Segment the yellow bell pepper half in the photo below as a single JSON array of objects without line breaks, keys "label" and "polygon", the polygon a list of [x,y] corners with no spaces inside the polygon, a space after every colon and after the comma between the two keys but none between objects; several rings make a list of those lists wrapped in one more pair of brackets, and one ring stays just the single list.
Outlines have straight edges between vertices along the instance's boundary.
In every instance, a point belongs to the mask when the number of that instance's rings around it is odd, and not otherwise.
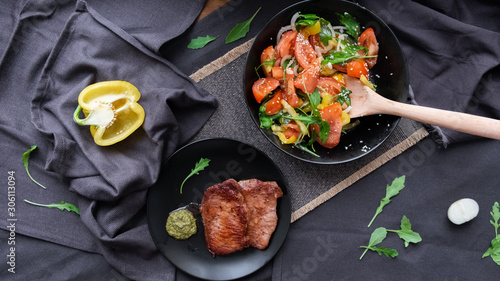
[{"label": "yellow bell pepper half", "polygon": [[[145,113],[143,107],[137,103],[140,97],[140,93],[136,87],[130,83],[125,81],[104,81],[87,86],[80,94],[78,98],[78,106],[74,113],[73,119],[78,124],[84,126],[90,126],[90,131],[96,144],[102,146],[109,146],[125,139],[143,124],[145,117]],[[79,115],[82,109],[86,118],[80,120]]]}]

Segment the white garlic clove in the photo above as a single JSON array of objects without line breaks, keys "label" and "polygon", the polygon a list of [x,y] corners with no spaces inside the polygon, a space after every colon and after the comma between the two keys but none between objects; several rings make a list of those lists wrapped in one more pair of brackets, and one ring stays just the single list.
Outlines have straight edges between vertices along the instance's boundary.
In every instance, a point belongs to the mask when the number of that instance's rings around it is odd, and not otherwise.
[{"label": "white garlic clove", "polygon": [[478,203],[474,200],[469,198],[463,198],[451,204],[448,210],[448,217],[451,222],[457,225],[459,225],[469,221],[473,219],[478,215],[479,211],[479,207]]}]

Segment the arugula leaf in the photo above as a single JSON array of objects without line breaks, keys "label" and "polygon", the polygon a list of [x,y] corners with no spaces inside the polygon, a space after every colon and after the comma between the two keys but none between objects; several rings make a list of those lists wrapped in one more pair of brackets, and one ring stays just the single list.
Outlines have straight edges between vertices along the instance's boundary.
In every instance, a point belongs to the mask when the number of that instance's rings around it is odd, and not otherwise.
[{"label": "arugula leaf", "polygon": [[[325,56],[323,61],[320,64],[325,65],[329,63],[334,64],[338,64],[342,65],[346,63],[351,60],[355,60],[359,59],[376,57],[378,56],[368,56],[363,54],[367,52],[367,48],[362,46],[356,45],[351,45],[347,44],[343,50],[339,51],[331,50],[329,54]],[[358,52],[363,51],[365,52]]]},{"label": "arugula leaf", "polygon": [[285,119],[288,119],[301,121],[302,122],[308,127],[313,124],[321,124],[322,121],[316,117],[311,115],[301,115],[295,116],[287,115],[282,117]]},{"label": "arugula leaf", "polygon": [[259,114],[260,128],[269,129],[271,129],[271,127],[273,124],[273,118],[272,120],[271,116],[266,116],[262,114]]},{"label": "arugula leaf", "polygon": [[[313,145],[308,143],[309,144],[304,145],[300,143],[295,145],[297,146],[296,147],[316,157],[320,157],[319,155],[314,152],[314,148]],[[312,150],[308,148],[311,146]],[[312,140],[314,140],[313,138]]]},{"label": "arugula leaf", "polygon": [[262,104],[259,108],[259,113],[260,127],[262,128],[271,129],[271,127],[274,123],[274,120],[279,118],[283,116],[283,114],[281,111],[276,114],[272,115],[268,115],[266,112],[266,107],[268,102]]},{"label": "arugula leaf", "polygon": [[494,220],[490,220],[490,223],[494,226],[495,230],[495,238],[491,241],[491,245],[483,255],[482,258],[486,257],[491,256],[494,262],[500,265],[500,236],[498,232],[498,230],[500,226],[499,222],[500,218],[500,206],[498,202],[495,202],[490,213]]},{"label": "arugula leaf", "polygon": [[190,174],[184,179],[181,185],[180,190],[180,194],[182,194],[182,192],[183,186],[187,179],[188,179],[194,175],[199,175],[199,172],[205,169],[205,167],[209,166],[210,159],[205,158],[201,158],[198,163],[195,164],[195,168],[191,170]]},{"label": "arugula leaf", "polygon": [[408,218],[404,215],[401,221],[401,230],[387,230],[388,232],[392,232],[397,233],[399,237],[405,241],[405,247],[408,247],[410,242],[413,243],[417,243],[422,241],[421,237],[418,233],[411,230],[411,224]]},{"label": "arugula leaf", "polygon": [[319,34],[320,40],[323,44],[325,46],[329,45],[329,41],[332,40],[334,35],[328,27],[329,24],[330,26],[330,22],[322,18],[319,18],[320,23],[321,27],[321,30]]},{"label": "arugula leaf", "polygon": [[500,206],[498,202],[495,202],[490,213],[494,220],[495,221],[490,220],[490,223],[494,226],[495,230],[495,236],[499,237],[498,230],[500,226],[499,222],[500,218]]},{"label": "arugula leaf", "polygon": [[387,257],[396,257],[399,253],[395,250],[390,248],[378,247],[374,247],[379,244],[386,238],[387,234],[387,230],[383,227],[378,227],[380,228],[375,229],[371,235],[369,241],[368,246],[360,246],[360,248],[364,248],[365,250],[361,256],[360,257],[360,261],[369,249],[370,250],[377,252],[380,256],[383,252]]},{"label": "arugula leaf", "polygon": [[350,95],[352,92],[352,91],[348,89],[343,86],[341,86],[341,92],[338,94],[334,96],[340,104],[346,103],[349,106],[351,106],[351,102]]},{"label": "arugula leaf", "polygon": [[329,122],[323,120],[321,116],[321,114],[318,108],[318,106],[321,102],[321,96],[317,88],[313,91],[313,93],[309,95],[309,99],[311,106],[312,110],[311,111],[311,116],[317,120],[319,127],[319,137],[322,142],[326,142],[330,134],[330,126]]},{"label": "arugula leaf", "polygon": [[358,38],[360,34],[361,33],[359,24],[355,18],[348,13],[346,11],[343,15],[339,15],[339,22],[345,26],[347,30],[347,34],[351,35],[354,39],[358,40]]},{"label": "arugula leaf", "polygon": [[266,66],[274,66],[274,64],[276,60],[277,59],[273,59],[271,60],[265,61],[258,66],[254,68],[255,71],[259,79],[261,78],[261,77],[258,71],[261,67]]},{"label": "arugula leaf", "polygon": [[[308,129],[311,125],[319,125],[319,136],[322,141],[325,142],[330,134],[330,126],[329,122],[323,120],[320,112],[317,106],[320,104],[321,98],[320,94],[317,87],[312,94],[308,95],[310,105],[311,109],[310,114],[303,113],[303,115],[295,116],[283,116],[287,119],[297,120],[303,122]],[[306,146],[311,146],[315,138],[311,135],[311,141]],[[296,144],[302,141],[303,135],[301,139],[300,137],[296,142]],[[303,146],[301,149],[307,152],[310,152],[310,150],[306,149],[305,150]],[[315,157],[318,154],[312,153]]]},{"label": "arugula leaf", "polygon": [[218,37],[215,37],[207,35],[208,36],[203,37],[199,37],[195,39],[192,39],[187,47],[189,49],[199,49],[204,47],[209,43],[215,40]]},{"label": "arugula leaf", "polygon": [[[307,112],[302,109],[297,110],[296,114],[284,113],[286,114],[280,113],[270,116],[265,113],[265,104],[261,105],[259,109],[260,128],[271,128],[275,119],[280,118],[280,123],[284,125],[292,120],[301,121],[306,128],[307,126],[307,131],[311,131],[308,128],[312,125],[318,125],[319,129],[319,132],[309,132],[310,140],[305,144],[303,141],[305,136],[302,132],[294,143],[294,146],[314,156],[321,157],[314,152],[313,144],[316,140],[315,133],[324,143],[330,134],[330,124],[322,119],[318,106],[321,102],[321,96],[317,88],[312,93],[307,95],[309,100],[307,108],[311,108]],[[310,145],[311,149],[308,148]]]},{"label": "arugula leaf", "polygon": [[73,204],[62,201],[60,203],[44,204],[36,203],[25,199],[24,201],[27,203],[37,206],[45,207],[50,208],[57,208],[61,210],[62,211],[66,210],[70,212],[74,212],[78,214],[80,214],[79,208],[77,207]]},{"label": "arugula leaf", "polygon": [[317,107],[321,102],[321,95],[318,90],[317,87],[309,96],[309,101],[311,105],[312,110],[311,111],[313,115],[313,116],[320,117],[321,117],[321,115],[318,108]]},{"label": "arugula leaf", "polygon": [[494,238],[491,242],[491,247],[483,254],[482,258],[490,256],[494,262],[500,265],[500,237],[496,237],[498,238]]},{"label": "arugula leaf", "polygon": [[368,247],[369,246],[374,246],[380,243],[385,239],[387,235],[387,231],[386,228],[382,227],[378,227],[380,228],[375,229],[371,235],[370,238]]},{"label": "arugula leaf", "polygon": [[300,28],[303,26],[314,26],[319,18],[317,15],[313,14],[301,14],[298,18],[295,24],[295,27],[297,31],[300,31]]},{"label": "arugula leaf", "polygon": [[382,247],[370,247],[369,249],[376,252],[380,255],[383,253],[386,257],[390,257],[394,258],[394,257],[398,256],[398,252],[395,249]]},{"label": "arugula leaf", "polygon": [[381,199],[379,207],[378,207],[374,216],[368,225],[369,228],[373,222],[377,216],[377,215],[381,213],[383,209],[383,207],[390,203],[391,201],[390,199],[398,194],[404,187],[405,177],[404,175],[400,177],[395,179],[394,179],[391,185],[387,185],[386,190],[386,196],[382,199]]},{"label": "arugula leaf", "polygon": [[322,121],[319,127],[319,136],[322,143],[323,141],[323,143],[327,141],[330,134],[330,123],[326,121]]},{"label": "arugula leaf", "polygon": [[246,35],[249,31],[250,24],[261,8],[259,8],[252,17],[248,20],[244,22],[237,24],[230,32],[227,36],[226,39],[226,44],[233,42],[246,36]]},{"label": "arugula leaf", "polygon": [[282,115],[282,113],[281,112],[274,115],[268,116],[270,115],[263,114],[259,114],[260,126],[262,128],[271,129],[271,127],[274,123],[274,120],[281,117]]},{"label": "arugula leaf", "polygon": [[46,189],[47,188],[38,182],[30,175],[28,165],[30,154],[33,151],[38,147],[36,145],[32,145],[30,149],[24,153],[23,152],[22,161],[23,163],[27,173],[30,179],[35,183],[44,189]]},{"label": "arugula leaf", "polygon": [[329,40],[333,39],[333,35],[328,25],[330,25],[330,22],[314,14],[304,14],[299,16],[295,24],[295,28],[298,32],[302,26],[314,26],[318,20],[320,22],[321,30],[319,34],[320,40],[325,46],[329,45]]},{"label": "arugula leaf", "polygon": [[308,95],[311,108],[311,113],[309,114],[300,115],[296,117],[292,116],[284,116],[284,118],[289,119],[298,120],[304,123],[308,127],[311,125],[315,124],[319,125],[320,131],[319,135],[321,139],[322,138],[327,138],[330,132],[330,127],[328,122],[323,120],[320,113],[319,109],[317,107],[321,101],[321,96],[317,88],[316,88],[312,94]]}]

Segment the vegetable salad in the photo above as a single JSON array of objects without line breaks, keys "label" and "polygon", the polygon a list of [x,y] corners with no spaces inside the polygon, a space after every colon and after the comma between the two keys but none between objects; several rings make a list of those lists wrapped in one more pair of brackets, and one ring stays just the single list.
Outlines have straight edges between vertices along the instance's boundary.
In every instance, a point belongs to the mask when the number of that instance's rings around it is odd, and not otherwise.
[{"label": "vegetable salad", "polygon": [[361,28],[356,19],[347,13],[339,16],[340,25],[334,26],[327,20],[314,14],[303,14],[297,13],[292,17],[290,25],[281,28],[277,35],[277,44],[269,46],[263,50],[260,59],[261,64],[256,70],[261,78],[254,82],[252,92],[257,102],[261,104],[259,111],[261,127],[271,130],[277,135],[283,144],[289,144],[317,156],[314,152],[314,146],[316,142],[325,147],[332,148],[338,145],[342,133],[356,125],[359,121],[351,123],[349,112],[351,108],[350,95],[351,91],[346,88],[344,75],[356,77],[371,88],[376,87],[369,82],[369,70],[376,64],[379,47],[373,29],[369,28],[361,32]]}]

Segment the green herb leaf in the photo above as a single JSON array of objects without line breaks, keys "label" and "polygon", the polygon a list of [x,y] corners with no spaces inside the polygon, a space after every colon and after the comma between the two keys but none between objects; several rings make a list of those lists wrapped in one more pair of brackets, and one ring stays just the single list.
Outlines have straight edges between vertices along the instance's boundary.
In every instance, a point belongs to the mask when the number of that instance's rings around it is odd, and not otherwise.
[{"label": "green herb leaf", "polygon": [[361,33],[359,24],[355,18],[348,13],[346,12],[345,11],[344,15],[339,15],[339,22],[345,26],[347,30],[347,34],[351,35],[354,39],[358,40],[358,38],[360,34]]},{"label": "green herb leaf", "polygon": [[271,129],[271,127],[274,123],[274,120],[279,118],[283,115],[281,111],[276,114],[272,115],[268,115],[266,112],[266,108],[267,104],[269,101],[268,101],[264,103],[259,107],[259,113],[260,127],[262,128]]},{"label": "green herb leaf", "polygon": [[24,166],[29,177],[32,181],[41,187],[45,189],[47,188],[38,182],[30,175],[28,165],[30,154],[33,151],[38,147],[36,145],[32,145],[30,149],[24,153],[22,157],[22,161],[24,164]]},{"label": "green herb leaf", "polygon": [[322,18],[320,18],[321,30],[319,34],[320,40],[323,44],[324,46],[328,46],[331,39],[333,39],[334,33],[333,35],[331,31],[328,27],[329,24],[330,26],[330,22]]},{"label": "green herb leaf", "polygon": [[369,228],[373,222],[377,216],[377,215],[381,213],[383,209],[383,207],[390,203],[391,201],[390,199],[398,194],[404,188],[405,176],[401,176],[401,177],[394,179],[391,185],[387,185],[386,190],[386,195],[380,202],[380,204],[376,211],[375,215],[374,216],[368,225]]},{"label": "green herb leaf", "polygon": [[327,141],[330,134],[330,123],[326,121],[322,121],[319,127],[319,136],[322,143],[323,141],[323,143]]},{"label": "green herb leaf", "polygon": [[180,194],[182,194],[182,192],[183,186],[187,179],[188,179],[194,175],[199,175],[199,172],[205,169],[205,167],[209,166],[210,159],[202,158],[201,158],[198,163],[195,164],[195,168],[191,170],[190,174],[185,178],[181,185],[180,190]]},{"label": "green herb leaf", "polygon": [[66,210],[70,212],[74,212],[78,214],[80,214],[79,208],[74,205],[70,203],[65,203],[67,202],[61,201],[60,203],[44,204],[36,203],[25,199],[24,201],[27,203],[37,206],[45,207],[50,208],[57,208],[63,211]]},{"label": "green herb leaf", "polygon": [[491,241],[491,245],[483,255],[482,258],[490,256],[494,262],[500,265],[500,236],[498,232],[498,230],[500,226],[499,222],[500,218],[500,206],[498,202],[495,202],[490,213],[494,220],[490,220],[490,223],[494,226],[495,230],[495,238]]},{"label": "green herb leaf", "polygon": [[271,129],[271,127],[274,123],[274,120],[280,118],[282,115],[282,113],[277,113],[277,114],[269,116],[270,115],[263,114],[259,114],[260,126],[262,128]]},{"label": "green herb leaf", "polygon": [[320,124],[322,121],[318,119],[318,118],[311,115],[300,115],[296,116],[284,115],[283,118],[286,119],[297,120],[303,122],[307,127],[313,124]]},{"label": "green herb leaf", "polygon": [[387,231],[386,228],[382,227],[378,227],[380,228],[375,229],[371,235],[370,238],[368,247],[369,246],[374,246],[380,243],[385,239],[387,235]]},{"label": "green herb leaf", "polygon": [[255,71],[259,79],[261,78],[261,77],[258,71],[261,67],[266,66],[273,66],[276,60],[277,59],[273,59],[271,60],[265,61],[259,65],[260,66],[254,68]]},{"label": "green herb leaf", "polygon": [[317,15],[313,14],[301,14],[297,19],[295,26],[296,30],[299,31],[302,26],[314,26],[319,18]]},{"label": "green herb leaf", "polygon": [[317,107],[321,102],[321,95],[316,87],[315,90],[309,96],[309,101],[311,105],[311,111],[313,115],[317,117],[321,117],[319,110]]},{"label": "green herb leaf", "polygon": [[329,54],[326,55],[321,63],[323,66],[329,63],[342,65],[345,64],[351,60],[359,60],[359,59],[376,57],[378,56],[368,56],[363,54],[368,52],[365,47],[357,45],[346,45],[345,48],[340,51],[331,50]]},{"label": "green herb leaf", "polygon": [[[308,114],[302,111],[298,116],[283,116],[283,119],[297,120],[303,122],[305,126],[309,128],[312,125],[319,125],[319,132],[318,137],[324,142],[326,141],[330,133],[330,126],[329,122],[323,120],[320,112],[317,107],[321,101],[321,96],[317,88],[312,93],[307,95],[309,99],[310,113]],[[307,152],[317,157],[319,157],[318,155],[306,147],[312,145],[316,139],[312,136],[310,142],[306,145],[300,144],[305,136],[301,135],[295,143],[295,146],[306,152]]]},{"label": "green herb leaf", "polygon": [[259,8],[252,17],[248,20],[242,23],[237,24],[230,32],[226,38],[226,44],[233,42],[246,36],[246,35],[249,31],[250,25],[252,21],[257,14],[260,10],[262,8]]},{"label": "green herb leaf", "polygon": [[370,247],[367,249],[377,252],[380,256],[382,253],[386,255],[385,256],[394,258],[394,257],[398,256],[398,252],[395,249],[382,247]]},{"label": "green herb leaf", "polygon": [[496,237],[498,238],[494,238],[491,242],[491,247],[483,254],[482,258],[490,256],[494,262],[500,265],[500,237]]},{"label": "green herb leaf", "polygon": [[[312,93],[308,95],[309,101],[311,108],[310,114],[306,114],[300,115],[296,117],[292,116],[285,116],[285,118],[290,119],[297,120],[301,121],[308,127],[313,124],[321,125],[323,121],[320,112],[317,107],[320,104],[321,100],[321,96],[317,88]],[[329,131],[329,126],[328,129]]]},{"label": "green herb leaf", "polygon": [[402,220],[401,221],[401,230],[387,230],[388,232],[392,232],[397,233],[399,237],[405,241],[405,247],[408,247],[410,242],[413,243],[418,243],[422,241],[421,237],[418,233],[411,230],[411,224],[409,220],[406,216],[403,216]]},{"label": "green herb leaf", "polygon": [[296,147],[316,157],[320,157],[319,155],[314,152],[315,151],[310,149],[309,148],[310,145],[312,149],[313,149],[313,146],[309,144],[305,145],[298,143],[300,144],[296,144]]},{"label": "green herb leaf", "polygon": [[340,104],[346,103],[349,106],[351,106],[351,102],[350,95],[352,92],[352,91],[348,89],[343,86],[341,86],[341,92],[338,94],[334,96]]},{"label": "green herb leaf", "polygon": [[494,226],[495,230],[495,236],[498,237],[498,230],[500,226],[499,222],[500,218],[500,206],[498,202],[495,202],[490,213],[494,220],[490,220],[490,223]]},{"label": "green herb leaf", "polygon": [[186,47],[189,49],[199,49],[204,47],[209,43],[215,40],[218,37],[215,37],[207,35],[208,36],[203,37],[199,37],[195,39],[192,39],[188,46]]},{"label": "green herb leaf", "polygon": [[387,234],[387,230],[383,227],[378,227],[380,228],[375,229],[371,235],[370,238],[368,246],[360,246],[360,248],[364,248],[365,250],[361,256],[360,257],[360,261],[369,249],[370,250],[377,252],[380,256],[383,252],[387,257],[396,257],[398,254],[396,250],[390,248],[378,247],[374,247],[379,244],[386,238]]}]

